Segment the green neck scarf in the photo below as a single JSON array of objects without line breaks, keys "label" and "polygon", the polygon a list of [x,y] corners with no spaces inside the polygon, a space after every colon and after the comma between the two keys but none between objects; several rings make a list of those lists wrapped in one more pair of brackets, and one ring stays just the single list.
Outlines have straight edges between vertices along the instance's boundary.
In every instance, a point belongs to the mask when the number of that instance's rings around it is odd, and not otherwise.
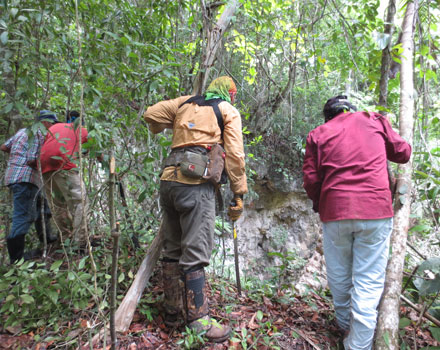
[{"label": "green neck scarf", "polygon": [[211,82],[204,95],[207,100],[218,98],[222,99],[230,103],[231,103],[231,99],[229,93],[229,89],[235,89],[235,85],[232,79],[228,76],[224,76],[218,78]]}]

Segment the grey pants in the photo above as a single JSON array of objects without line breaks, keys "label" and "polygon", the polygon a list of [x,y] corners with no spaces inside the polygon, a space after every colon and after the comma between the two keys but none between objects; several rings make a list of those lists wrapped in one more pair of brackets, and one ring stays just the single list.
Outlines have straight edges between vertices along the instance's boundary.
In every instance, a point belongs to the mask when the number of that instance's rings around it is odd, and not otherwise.
[{"label": "grey pants", "polygon": [[164,245],[163,257],[179,261],[179,264],[185,271],[197,265],[208,266],[212,251],[215,222],[215,190],[213,185],[209,183],[194,185],[185,184],[169,181],[161,181],[160,188],[160,202],[163,213]]}]

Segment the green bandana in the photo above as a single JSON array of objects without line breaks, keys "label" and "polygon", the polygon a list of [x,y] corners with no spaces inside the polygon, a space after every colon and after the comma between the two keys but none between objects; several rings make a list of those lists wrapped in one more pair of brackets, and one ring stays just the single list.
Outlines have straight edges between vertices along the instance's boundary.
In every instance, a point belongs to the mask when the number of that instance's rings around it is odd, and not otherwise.
[{"label": "green bandana", "polygon": [[236,87],[235,84],[231,78],[227,76],[222,76],[212,81],[206,91],[204,95],[207,101],[208,100],[216,98],[219,98],[231,103],[231,99],[229,93],[231,91],[236,91]]}]

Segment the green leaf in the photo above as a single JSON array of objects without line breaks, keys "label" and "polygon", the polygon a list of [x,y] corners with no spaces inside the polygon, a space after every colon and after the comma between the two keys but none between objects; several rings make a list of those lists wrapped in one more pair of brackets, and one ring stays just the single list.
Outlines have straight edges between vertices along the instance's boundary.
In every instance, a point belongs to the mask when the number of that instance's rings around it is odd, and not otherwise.
[{"label": "green leaf", "polygon": [[64,260],[58,260],[54,262],[51,266],[50,270],[53,271],[58,270],[58,268],[62,265],[63,261]]},{"label": "green leaf", "polygon": [[15,299],[15,296],[11,294],[10,294],[6,297],[5,301],[7,302],[11,301]]},{"label": "green leaf", "polygon": [[409,319],[404,317],[399,320],[399,328],[403,328],[408,326],[411,324],[411,320],[409,320]]},{"label": "green leaf", "polygon": [[119,275],[118,279],[118,283],[120,283],[125,279],[125,275],[123,272]]},{"label": "green leaf", "polygon": [[398,189],[398,192],[403,195],[404,194],[406,194],[408,190],[408,186],[406,184],[402,184]]},{"label": "green leaf", "polygon": [[8,33],[9,32],[5,31],[0,35],[0,40],[3,45],[7,45],[6,44],[8,41]]},{"label": "green leaf", "polygon": [[388,331],[386,331],[383,336],[384,341],[388,348],[389,350],[390,346],[390,342],[389,335]]},{"label": "green leaf", "polygon": [[85,265],[85,260],[86,262],[87,257],[85,257],[81,259],[78,265],[78,269],[83,269]]},{"label": "green leaf", "polygon": [[258,310],[256,316],[259,321],[260,321],[262,320],[264,315],[262,311],[260,310]]},{"label": "green leaf", "polygon": [[27,304],[31,304],[35,302],[34,298],[30,295],[26,294],[24,294],[19,297],[22,299],[23,303]]},{"label": "green leaf", "polygon": [[48,290],[46,293],[49,297],[51,301],[55,304],[57,303],[58,299],[59,296],[57,292],[53,290]]},{"label": "green leaf", "polygon": [[436,327],[429,327],[429,331],[430,330],[433,337],[439,342],[440,342],[440,328]]},{"label": "green leaf", "polygon": [[291,336],[296,339],[300,338],[299,334],[294,331],[291,331]]},{"label": "green leaf", "polygon": [[400,195],[399,197],[399,201],[401,205],[404,205],[406,201],[406,197],[404,195]]},{"label": "green leaf", "polygon": [[148,193],[148,189],[144,189],[138,197],[137,201],[139,202],[137,203],[142,203],[146,197]]},{"label": "green leaf", "polygon": [[425,271],[423,270],[429,270],[436,274],[439,274],[440,272],[440,258],[434,257],[435,258],[430,258],[427,260],[426,260],[419,266],[419,270]]},{"label": "green leaf", "polygon": [[390,42],[390,35],[386,33],[377,33],[375,38],[376,42],[378,45],[380,50],[382,50],[386,48]]},{"label": "green leaf", "polygon": [[17,9],[19,8],[11,8],[10,12],[12,17],[13,17],[14,19],[17,14],[19,10]]}]

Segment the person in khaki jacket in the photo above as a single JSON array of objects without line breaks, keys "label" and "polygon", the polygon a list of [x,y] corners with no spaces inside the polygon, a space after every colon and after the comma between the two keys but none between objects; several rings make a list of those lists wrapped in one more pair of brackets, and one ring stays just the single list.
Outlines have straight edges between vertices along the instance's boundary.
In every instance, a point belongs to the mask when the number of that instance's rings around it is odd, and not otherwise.
[{"label": "person in khaki jacket", "polygon": [[144,114],[145,121],[149,123],[150,131],[156,134],[167,128],[173,130],[171,153],[164,162],[160,185],[160,202],[163,214],[164,246],[162,264],[162,274],[164,294],[165,324],[174,327],[186,323],[192,328],[200,331],[205,330],[207,339],[214,342],[222,342],[228,339],[231,331],[229,327],[218,323],[209,317],[204,268],[209,265],[213,244],[215,221],[215,198],[216,184],[203,177],[207,157],[210,147],[220,143],[224,148],[225,154],[224,161],[226,173],[230,181],[230,186],[235,198],[227,211],[232,221],[238,220],[243,210],[243,194],[247,193],[247,188],[241,118],[237,109],[233,105],[237,89],[232,79],[226,76],[217,78],[211,83],[203,96],[184,96],[174,99],[160,102],[148,108]]}]

